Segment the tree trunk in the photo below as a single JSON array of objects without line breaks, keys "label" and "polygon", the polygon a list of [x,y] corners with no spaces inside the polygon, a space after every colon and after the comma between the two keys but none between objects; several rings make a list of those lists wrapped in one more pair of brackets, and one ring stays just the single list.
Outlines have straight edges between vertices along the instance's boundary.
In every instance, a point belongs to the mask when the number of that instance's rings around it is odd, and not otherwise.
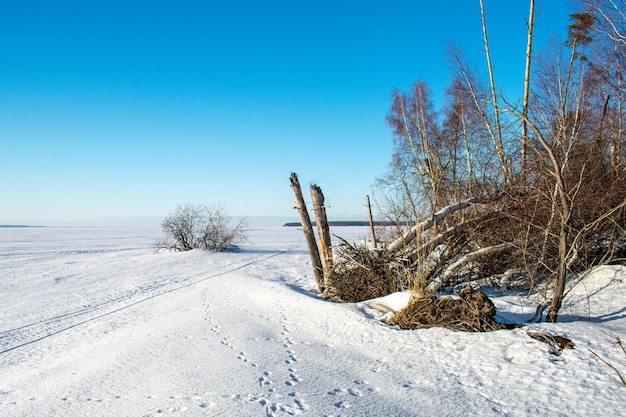
[{"label": "tree trunk", "polygon": [[[529,91],[529,86],[531,62],[533,33],[534,19],[534,10],[535,0],[530,0],[528,27],[528,35],[526,55],[524,85],[523,104],[522,113],[525,118],[526,117],[528,113]],[[524,117],[522,121],[521,144],[521,163],[522,175],[525,175],[527,159],[527,124]]]},{"label": "tree trunk", "polygon": [[470,199],[444,207],[433,215],[430,219],[424,221],[414,226],[400,237],[388,245],[387,250],[390,252],[396,252],[416,238],[416,236],[433,227],[436,223],[444,218],[448,215],[457,211],[468,207],[472,205],[486,202],[485,200],[478,198],[470,198]]},{"label": "tree trunk", "polygon": [[302,229],[306,239],[310,255],[316,281],[320,294],[325,290],[323,274],[323,268],[319,252],[313,231],[310,219],[303,197],[299,181],[296,173],[292,173],[290,178],[291,186],[294,193],[296,208],[300,216]]},{"label": "tree trunk", "polygon": [[323,268],[324,282],[324,287],[325,287],[333,267],[333,262],[331,244],[331,238],[326,213],[326,208],[324,204],[324,196],[320,187],[316,185],[312,184],[310,188],[314,212],[316,218],[316,222],[318,234],[319,245],[321,250],[321,255]]},{"label": "tree trunk", "polygon": [[483,0],[479,0],[479,4],[481,12],[481,18],[485,51],[487,62],[487,66],[491,91],[491,97],[494,115],[495,132],[495,136],[492,137],[494,144],[495,150],[498,156],[503,176],[503,181],[507,184],[509,177],[509,171],[504,152],[502,137],[502,131],[500,122],[499,111],[496,94],[492,63],[491,62],[487,33]]},{"label": "tree trunk", "polygon": [[447,283],[457,270],[466,265],[471,261],[482,256],[495,253],[515,246],[520,244],[520,241],[515,241],[511,242],[508,242],[501,244],[483,248],[471,253],[467,254],[448,267],[442,276],[438,279],[431,282],[426,289],[427,292],[433,292],[437,291],[447,284]]},{"label": "tree trunk", "polygon": [[553,294],[547,318],[547,322],[556,323],[558,318],[558,314],[562,305],[562,301],[564,296],[565,285],[567,273],[567,263],[568,239],[566,225],[562,223],[559,238],[559,259],[557,273],[553,285]]}]

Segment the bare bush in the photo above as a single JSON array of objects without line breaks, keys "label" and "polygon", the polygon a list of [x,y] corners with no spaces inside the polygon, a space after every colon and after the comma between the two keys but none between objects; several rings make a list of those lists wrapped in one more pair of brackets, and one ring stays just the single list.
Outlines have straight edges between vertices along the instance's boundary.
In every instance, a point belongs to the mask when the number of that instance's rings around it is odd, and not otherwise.
[{"label": "bare bush", "polygon": [[220,252],[225,252],[232,244],[247,240],[248,221],[244,218],[233,224],[231,217],[226,212],[222,205],[187,204],[183,206],[178,205],[175,210],[164,219],[161,224],[164,237],[158,243],[158,248],[179,251],[186,251],[196,249],[202,249]]}]

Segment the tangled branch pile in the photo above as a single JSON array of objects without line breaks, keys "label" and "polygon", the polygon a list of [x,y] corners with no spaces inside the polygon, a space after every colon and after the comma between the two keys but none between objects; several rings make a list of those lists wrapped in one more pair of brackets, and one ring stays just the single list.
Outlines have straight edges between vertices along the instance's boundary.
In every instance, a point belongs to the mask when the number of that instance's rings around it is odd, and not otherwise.
[{"label": "tangled branch pile", "polygon": [[413,297],[405,308],[396,314],[389,322],[406,329],[437,327],[444,327],[457,330],[476,332],[490,331],[511,327],[495,321],[496,308],[489,298],[482,292],[474,290],[469,286],[459,292],[459,299],[448,296],[438,298],[434,294]]},{"label": "tangled branch pile", "polygon": [[342,242],[339,248],[339,253],[333,269],[326,280],[326,289],[322,297],[335,301],[346,302],[357,302],[380,297],[391,293],[408,289],[409,281],[407,273],[388,251],[380,250],[371,250],[364,246],[352,245],[340,238]]},{"label": "tangled branch pile", "polygon": [[[364,246],[352,245],[342,239],[337,262],[326,283],[326,290],[323,295],[327,299],[343,302],[358,302],[384,296],[402,290],[415,289],[414,272],[408,267],[408,263],[394,252],[385,249],[371,250]],[[468,286],[459,293],[459,297],[437,297],[434,292],[416,291],[407,306],[388,321],[405,329],[425,328],[437,326],[458,330],[477,332],[509,328],[495,320],[496,308],[485,294]]]}]

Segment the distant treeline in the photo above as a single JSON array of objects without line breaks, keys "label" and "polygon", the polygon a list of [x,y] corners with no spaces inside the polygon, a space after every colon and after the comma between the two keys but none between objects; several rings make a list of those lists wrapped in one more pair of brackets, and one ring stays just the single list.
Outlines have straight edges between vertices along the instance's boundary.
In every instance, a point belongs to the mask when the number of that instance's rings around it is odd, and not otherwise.
[{"label": "distant treeline", "polygon": [[20,225],[0,225],[0,228],[41,228],[46,226],[38,226]]},{"label": "distant treeline", "polygon": [[[329,221],[328,224],[330,226],[369,226],[369,221]],[[387,221],[374,221],[374,226],[392,226],[397,224],[395,222]],[[290,222],[284,224],[284,227],[301,227],[301,222]],[[315,222],[311,223],[315,226],[316,224]]]}]

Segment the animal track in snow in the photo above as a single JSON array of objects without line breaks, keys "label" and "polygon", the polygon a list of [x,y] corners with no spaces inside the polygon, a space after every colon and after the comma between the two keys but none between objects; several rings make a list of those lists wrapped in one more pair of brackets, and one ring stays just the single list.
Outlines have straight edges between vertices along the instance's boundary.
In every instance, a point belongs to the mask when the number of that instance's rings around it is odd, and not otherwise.
[{"label": "animal track in snow", "polygon": [[336,403],[335,402],[335,407],[344,409],[351,408],[352,406],[349,402],[345,401],[340,401]]},{"label": "animal track in snow", "polygon": [[271,376],[271,372],[269,372],[267,371],[262,374],[264,375],[259,378],[259,383],[261,387],[262,387],[274,384],[273,383],[269,378]]},{"label": "animal track in snow", "polygon": [[[165,397],[161,397],[157,395],[149,394],[142,396],[143,400],[148,400],[149,404],[148,408],[154,411],[145,415],[150,416],[171,413],[178,413],[184,415],[195,408],[205,409],[203,410],[214,408],[217,404],[211,400],[214,394],[210,392],[205,392],[204,394],[196,393],[172,395]],[[67,396],[60,398],[61,401],[78,403],[82,402],[91,403],[132,402],[137,400],[131,395],[113,395],[115,396],[98,398],[90,397],[75,397]]]},{"label": "animal track in snow", "polygon": [[[261,415],[271,416],[286,415],[300,415],[310,408],[301,397],[299,392],[293,389],[303,381],[294,365],[299,361],[295,348],[301,343],[291,337],[294,329],[289,325],[287,315],[283,313],[278,319],[281,325],[280,335],[275,338],[269,334],[262,338],[254,338],[245,340],[256,342],[268,343],[277,347],[275,359],[269,363],[271,367],[257,376],[257,391],[246,394],[238,394],[228,397],[235,401],[240,401],[257,404],[263,408]],[[249,360],[244,350],[237,350],[237,359],[253,367],[260,366],[267,366],[269,364],[260,365],[263,361],[256,364]],[[225,338],[221,343],[228,346],[234,341]],[[273,317],[258,315],[264,319],[270,322]]]},{"label": "animal track in snow", "polygon": [[257,395],[253,394],[249,394],[245,396],[237,395],[229,396],[235,401],[243,401],[251,403],[257,403],[265,409],[265,416],[276,416],[278,412],[290,415],[299,415],[311,408],[300,399],[296,398],[296,393],[289,393],[285,399],[290,399],[294,402],[292,404],[288,404],[281,401],[277,401],[278,397],[273,399],[273,393],[271,392],[268,394],[263,394]]},{"label": "animal track in snow", "polygon": [[285,361],[286,364],[291,364],[299,361],[297,359],[293,350],[288,350],[287,353],[289,355]]},{"label": "animal track in snow", "polygon": [[356,401],[359,401],[356,399],[363,397],[367,394],[370,394],[379,391],[379,389],[365,386],[369,384],[366,380],[355,380],[354,383],[357,387],[341,388],[335,388],[327,392],[327,395],[332,398],[332,403],[336,408],[343,409],[352,408],[353,404],[349,399],[351,398]]},{"label": "animal track in snow", "polygon": [[294,386],[300,382],[300,378],[297,375],[295,370],[291,368],[289,370],[288,368],[289,375],[289,379],[284,383],[288,386]]}]

